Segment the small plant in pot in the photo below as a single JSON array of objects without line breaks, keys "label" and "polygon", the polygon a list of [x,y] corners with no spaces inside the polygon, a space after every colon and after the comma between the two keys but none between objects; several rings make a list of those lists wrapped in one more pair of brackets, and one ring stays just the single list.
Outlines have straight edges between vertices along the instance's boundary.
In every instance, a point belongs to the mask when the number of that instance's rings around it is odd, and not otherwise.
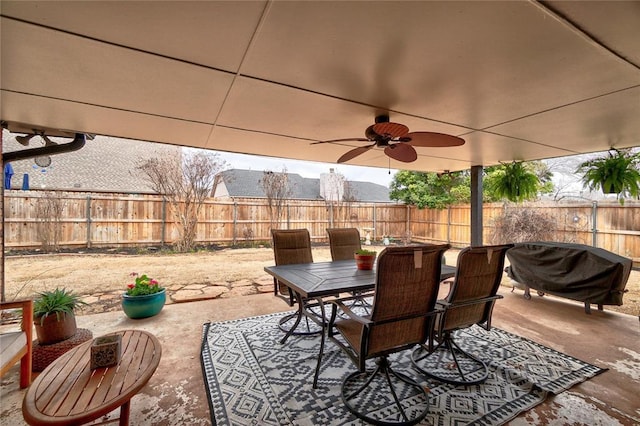
[{"label": "small plant in pot", "polygon": [[56,288],[55,290],[40,292],[34,300],[34,323],[39,344],[44,345],[56,343],[67,339],[75,335],[77,328],[75,314],[75,309],[87,304],[80,300],[79,296],[65,289]]},{"label": "small plant in pot", "polygon": [[356,262],[357,269],[364,270],[369,270],[373,269],[374,264],[376,256],[376,251],[365,249],[358,249],[354,254]]},{"label": "small plant in pot", "polygon": [[134,319],[148,318],[157,315],[162,309],[166,301],[166,289],[162,287],[156,279],[152,278],[145,274],[139,274],[134,272],[129,275],[135,278],[135,282],[127,285],[127,291],[123,294],[122,305],[123,310],[128,317]]}]

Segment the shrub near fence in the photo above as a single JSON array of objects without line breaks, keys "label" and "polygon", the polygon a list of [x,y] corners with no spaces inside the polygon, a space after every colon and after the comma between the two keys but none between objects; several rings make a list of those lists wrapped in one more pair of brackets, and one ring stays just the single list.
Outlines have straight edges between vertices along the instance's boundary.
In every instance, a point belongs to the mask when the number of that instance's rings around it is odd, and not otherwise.
[{"label": "shrub near fence", "polygon": [[[43,221],[49,226],[57,226],[59,232],[46,235],[57,235],[59,247],[118,247],[171,245],[179,233],[172,220],[168,204],[159,196],[147,195],[91,194],[6,190],[5,195],[5,249],[30,249],[43,247]],[[367,233],[377,241],[388,235],[393,240],[412,240],[417,242],[436,243],[446,242],[455,247],[466,247],[470,241],[470,205],[460,205],[441,210],[420,209],[396,204],[346,203],[330,206],[322,201],[302,201],[292,200],[287,202],[283,221],[273,226],[281,228],[308,228],[315,243],[327,242],[326,227],[357,227],[364,238]],[[628,202],[621,206],[617,203],[594,203],[554,204],[531,203],[523,206],[533,209],[538,209],[551,216],[556,225],[555,240],[580,243],[600,247],[624,256],[640,260],[640,210],[637,203]],[[196,241],[200,244],[226,244],[233,245],[269,241],[272,225],[265,200],[221,201],[211,199],[206,201],[199,220]],[[514,205],[493,203],[483,205],[483,239],[485,243],[493,243],[493,218]],[[53,197],[61,203],[59,218],[38,218],[39,206]]]}]

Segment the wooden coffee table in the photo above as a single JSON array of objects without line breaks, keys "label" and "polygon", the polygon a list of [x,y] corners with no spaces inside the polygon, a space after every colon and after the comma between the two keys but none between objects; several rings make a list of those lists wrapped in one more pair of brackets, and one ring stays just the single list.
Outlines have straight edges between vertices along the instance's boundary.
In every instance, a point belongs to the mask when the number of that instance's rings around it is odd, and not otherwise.
[{"label": "wooden coffee table", "polygon": [[161,357],[161,347],[157,338],[148,332],[136,330],[126,330],[113,333],[122,335],[121,359],[118,365],[90,370],[90,349],[92,341],[87,342],[67,352],[47,367],[34,381],[29,388],[23,400],[23,413],[25,421],[31,425],[59,425],[82,424],[95,420],[119,407],[120,407],[119,425],[129,425],[130,400],[146,384],[157,368]]}]

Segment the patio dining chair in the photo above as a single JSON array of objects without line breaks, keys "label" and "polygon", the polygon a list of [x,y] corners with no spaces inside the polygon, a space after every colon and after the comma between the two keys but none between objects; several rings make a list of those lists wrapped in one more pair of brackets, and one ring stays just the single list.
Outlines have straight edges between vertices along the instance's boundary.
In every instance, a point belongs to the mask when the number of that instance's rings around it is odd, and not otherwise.
[{"label": "patio dining chair", "polygon": [[[362,248],[361,243],[360,234],[357,228],[326,228],[329,239],[330,249],[332,261],[349,260],[354,260],[354,253]],[[366,298],[371,296],[371,292],[352,292],[353,301],[351,306],[361,306],[366,310],[370,309],[370,304]]]},{"label": "patio dining chair", "polygon": [[[274,253],[275,265],[282,265],[304,263],[313,263],[310,235],[308,229],[295,229],[293,230],[271,229],[272,239],[272,245]],[[282,297],[291,307],[296,302],[292,291],[284,284],[274,278],[274,295]]]},{"label": "patio dining chair", "polygon": [[437,302],[441,312],[436,316],[435,323],[431,338],[414,351],[411,356],[414,366],[426,376],[454,385],[470,385],[484,382],[488,376],[488,365],[481,359],[464,350],[456,342],[454,332],[477,324],[487,330],[491,329],[491,318],[494,305],[496,300],[503,297],[497,293],[502,277],[506,251],[513,245],[498,245],[494,246],[467,247],[458,254],[456,274],[446,299]]},{"label": "patio dining chair", "polygon": [[[291,230],[277,229],[271,229],[272,244],[276,266],[282,265],[306,263],[313,263],[313,259],[310,235],[308,229],[295,229]],[[274,278],[274,294],[287,302],[292,307],[296,302],[301,303],[307,303],[303,300],[297,301],[294,292],[285,284],[280,282]],[[287,322],[296,317],[297,313],[292,313],[284,316],[279,322],[281,330],[288,332]],[[295,331],[294,335],[302,335],[317,334],[320,330],[312,328],[307,319],[305,319],[307,331]]]},{"label": "patio dining chair", "polygon": [[22,301],[4,302],[0,302],[0,310],[21,309],[20,329],[15,331],[9,330],[0,334],[0,376],[3,376],[11,367],[20,362],[20,388],[27,388],[31,383],[32,372],[33,308],[33,300],[20,300]]},{"label": "patio dining chair", "polygon": [[357,228],[327,228],[326,231],[329,238],[331,256],[333,261],[344,260],[350,260],[354,259],[354,253],[361,248],[361,241],[359,232]]},{"label": "patio dining chair", "polygon": [[[446,244],[420,247],[399,247],[387,248],[379,255],[376,273],[375,293],[370,316],[359,316],[340,300],[332,301],[332,312],[328,327],[328,337],[348,355],[359,370],[345,377],[341,389],[342,400],[349,411],[359,418],[374,424],[416,424],[426,416],[429,406],[427,393],[423,386],[406,374],[392,369],[389,355],[409,349],[425,341],[430,333],[439,287],[442,255],[450,246]],[[367,370],[366,361],[376,359],[376,368]],[[410,408],[406,406],[406,398],[411,398]]]}]

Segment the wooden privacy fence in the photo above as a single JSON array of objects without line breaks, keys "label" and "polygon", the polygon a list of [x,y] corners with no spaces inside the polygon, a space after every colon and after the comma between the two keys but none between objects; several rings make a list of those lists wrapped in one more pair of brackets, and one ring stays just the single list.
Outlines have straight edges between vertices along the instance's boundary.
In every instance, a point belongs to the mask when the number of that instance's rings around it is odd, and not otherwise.
[{"label": "wooden privacy fence", "polygon": [[[270,228],[308,228],[315,243],[327,242],[326,227],[355,227],[373,240],[381,240],[385,235],[394,240],[424,242],[447,242],[456,247],[464,247],[470,243],[470,205],[460,205],[441,210],[420,209],[397,204],[345,203],[330,205],[322,201],[286,201],[281,222],[272,224],[266,200],[219,201],[210,199],[206,201],[200,213],[196,239],[198,244],[250,244],[270,241]],[[172,219],[170,206],[162,197],[150,195],[112,195],[6,190],[5,195],[5,249],[45,248],[49,246],[70,247],[113,247],[144,246],[172,244],[178,237],[180,231]],[[573,242],[596,246],[635,259],[640,259],[640,210],[637,204],[628,204],[587,202],[575,204],[527,204],[526,208],[538,210],[553,218],[555,241]],[[512,206],[494,203],[483,205],[483,240],[486,244],[494,243],[493,219]]]}]

